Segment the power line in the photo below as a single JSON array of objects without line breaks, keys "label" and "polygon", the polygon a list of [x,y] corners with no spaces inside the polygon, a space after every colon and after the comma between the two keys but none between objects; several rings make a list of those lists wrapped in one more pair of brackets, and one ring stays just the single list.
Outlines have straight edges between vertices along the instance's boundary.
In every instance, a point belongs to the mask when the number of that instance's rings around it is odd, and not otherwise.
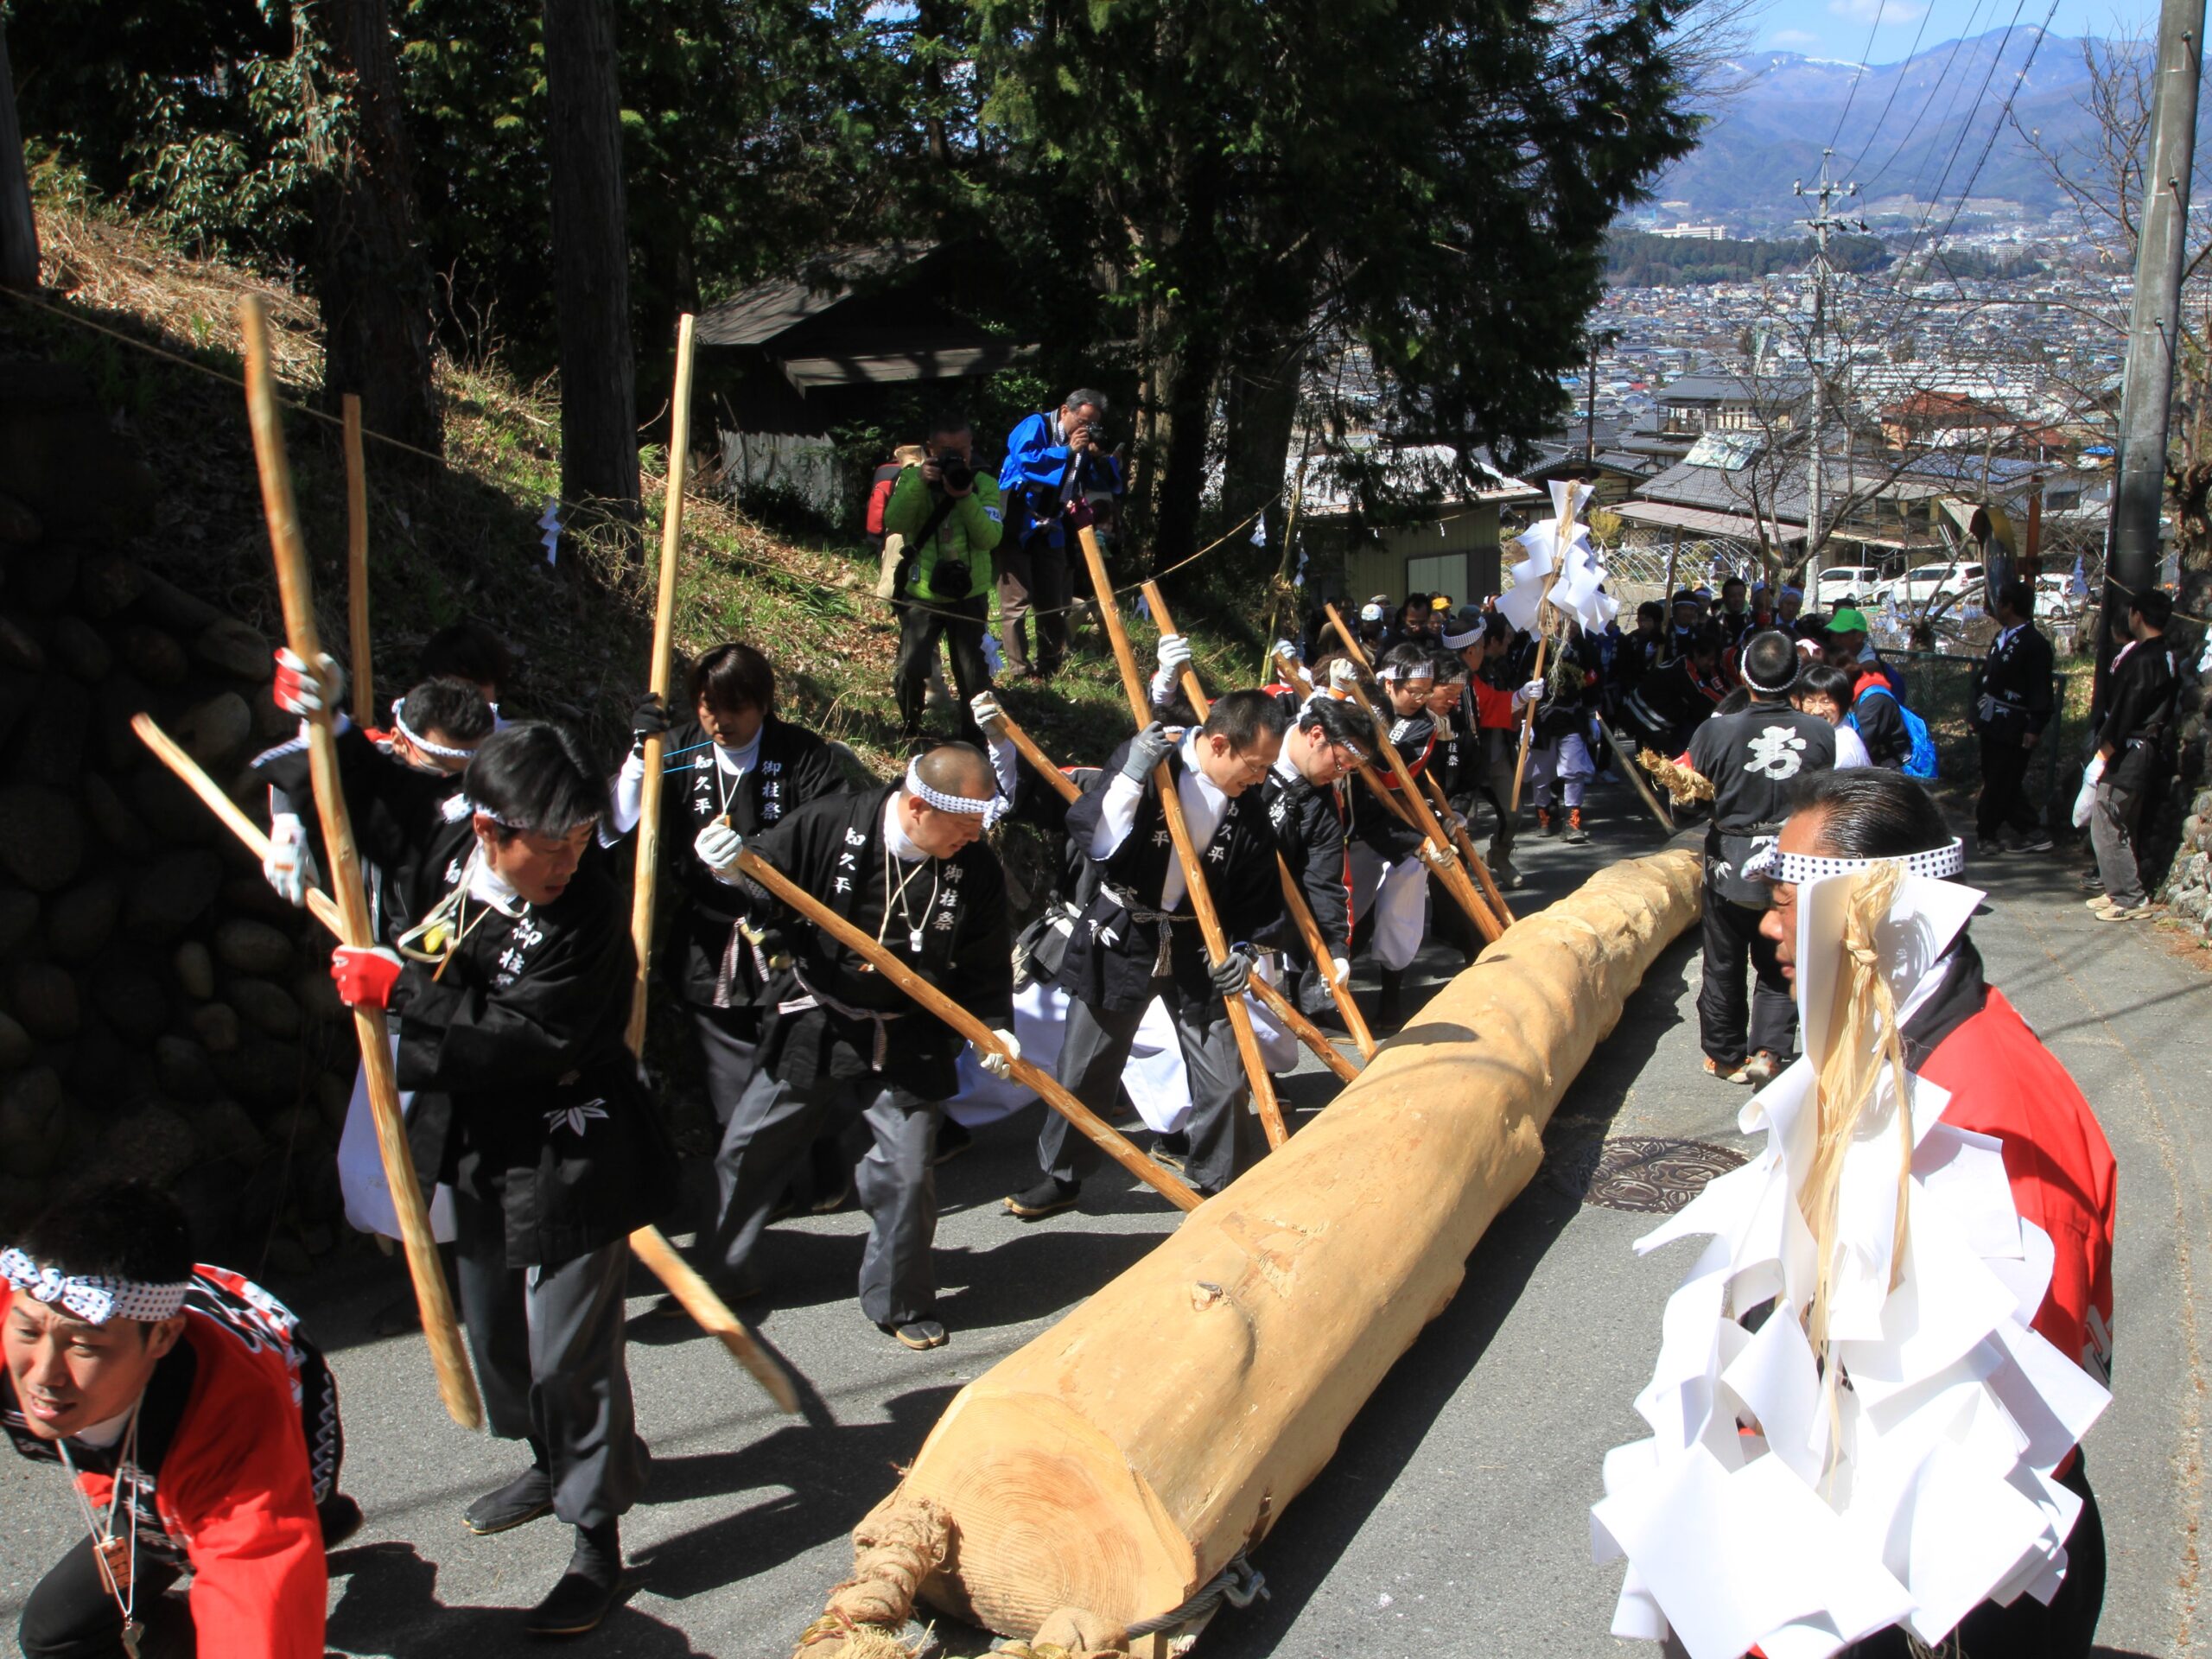
[{"label": "power line", "polygon": [[[1886,121],[1904,78],[1904,71],[1916,56],[1934,9],[1932,3],[1923,7],[1920,25],[1911,46],[1899,65],[1900,72],[1892,80],[1890,92],[1881,111],[1870,129],[1867,149],[1871,147]],[[1865,161],[1865,153],[1863,149],[1853,163]],[[1842,123],[1839,121],[1838,131],[1840,136]]]},{"label": "power line", "polygon": [[1928,113],[1939,92],[1948,86],[1951,92],[1951,104],[1946,105],[1945,120],[1948,118],[1949,110],[1955,103],[1960,85],[1951,79],[1951,71],[1982,7],[1983,0],[1975,0],[1960,36],[1955,40],[1916,115],[1904,126],[1889,156],[1863,187],[1870,192],[1893,166],[1914,135],[1923,130]]},{"label": "power line", "polygon": [[[1888,0],[1878,0],[1876,13],[1842,109],[1826,149],[1832,151],[1839,138],[1855,99],[1856,91],[1865,76],[1876,35],[1880,27]],[[1923,28],[1927,13],[1923,10]],[[1932,11],[1932,5],[1926,9]]]}]

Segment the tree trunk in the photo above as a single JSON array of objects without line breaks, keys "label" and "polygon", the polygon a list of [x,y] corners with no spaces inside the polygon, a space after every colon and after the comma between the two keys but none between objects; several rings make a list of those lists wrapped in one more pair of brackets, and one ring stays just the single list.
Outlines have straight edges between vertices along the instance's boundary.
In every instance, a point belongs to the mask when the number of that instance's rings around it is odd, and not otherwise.
[{"label": "tree trunk", "polygon": [[563,495],[576,517],[571,529],[617,524],[631,543],[639,510],[634,352],[630,331],[626,212],[613,0],[544,0],[544,50],[548,90],[553,265],[561,357]]},{"label": "tree trunk", "polygon": [[0,285],[29,293],[38,287],[39,250],[3,22],[0,20]]},{"label": "tree trunk", "polygon": [[1198,547],[1199,515],[1206,466],[1206,454],[1221,353],[1211,339],[1194,339],[1186,334],[1178,346],[1162,357],[1158,379],[1163,396],[1152,423],[1156,473],[1150,568],[1156,571],[1189,556]]},{"label": "tree trunk", "polygon": [[352,77],[357,118],[354,137],[320,204],[312,244],[313,272],[326,330],[323,404],[334,414],[348,391],[360,396],[364,428],[438,455],[442,453],[442,419],[435,379],[430,276],[422,239],[410,148],[407,141],[387,0],[330,0],[323,13],[335,66]]},{"label": "tree trunk", "polygon": [[1081,1608],[1122,1627],[1168,1612],[1264,1535],[1319,1471],[1391,1364],[1453,1298],[1486,1227],[1537,1173],[1548,1117],[1662,950],[1698,918],[1700,887],[1697,854],[1677,850],[1612,865],[1547,911],[1522,920],[1421,1011],[1417,1038],[1389,1041],[1334,1106],[1194,1213],[1144,1259],[957,1395],[875,1518],[926,1498],[949,1511],[957,1548],[922,1588],[930,1604],[1003,1634],[1029,1637],[1057,1609]]},{"label": "tree trunk", "polygon": [[1268,548],[1279,560],[1289,503],[1287,456],[1296,425],[1300,378],[1305,359],[1305,337],[1302,332],[1288,337],[1269,330],[1246,336],[1224,372],[1227,423],[1224,447],[1223,507],[1232,523],[1281,492],[1264,510]]}]

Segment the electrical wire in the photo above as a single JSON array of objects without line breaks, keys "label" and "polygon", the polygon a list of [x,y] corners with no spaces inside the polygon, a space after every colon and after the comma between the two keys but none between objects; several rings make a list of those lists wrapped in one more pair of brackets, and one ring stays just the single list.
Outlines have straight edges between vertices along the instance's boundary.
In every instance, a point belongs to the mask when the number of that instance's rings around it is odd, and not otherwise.
[{"label": "electrical wire", "polygon": [[[1832,150],[1838,141],[1855,99],[1856,92],[1865,76],[1876,35],[1881,25],[1888,0],[1878,0],[1875,16],[1843,106],[1827,148]],[[1924,10],[1923,22],[1924,26],[1927,13]]]},{"label": "electrical wire", "polygon": [[[1889,93],[1881,111],[1871,126],[1866,148],[1870,149],[1876,137],[1883,129],[1905,77],[1904,72],[1916,56],[1929,22],[1935,9],[1932,3],[1923,6],[1919,26],[1911,46],[1899,65],[1899,73],[1892,80]],[[1865,159],[1865,149],[1854,161],[1853,168]],[[1839,120],[1838,137],[1843,124]]]},{"label": "electrical wire", "polygon": [[[1861,181],[1862,191],[1871,191],[1872,185],[1885,177],[1915,136],[1926,129],[1927,118],[1937,95],[1948,86],[1951,92],[1951,103],[1947,105],[1944,119],[1948,121],[1950,108],[1955,107],[1960,84],[1952,79],[1951,71],[1979,16],[1984,0],[1975,0],[1961,35],[1952,44],[1942,67],[1930,83],[1929,92],[1914,118],[1901,128],[1896,145],[1869,180]],[[1915,183],[1926,165],[1923,159],[1921,169],[1915,171]]]}]

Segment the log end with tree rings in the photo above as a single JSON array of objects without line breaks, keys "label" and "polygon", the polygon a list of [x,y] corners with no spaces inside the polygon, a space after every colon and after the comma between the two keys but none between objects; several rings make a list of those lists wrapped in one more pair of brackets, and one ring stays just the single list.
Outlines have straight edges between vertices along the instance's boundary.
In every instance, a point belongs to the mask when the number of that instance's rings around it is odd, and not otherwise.
[{"label": "log end with tree rings", "polygon": [[1082,1607],[1128,1629],[1172,1613],[1255,1544],[1332,1456],[1341,1435],[1392,1364],[1458,1291],[1470,1252],[1491,1221],[1535,1174],[1547,1119],[1661,950],[1697,918],[1701,874],[1694,850],[1674,849],[1601,870],[1575,893],[1518,923],[1432,1000],[1312,1123],[1198,1210],[1145,1258],[957,1395],[881,1513],[927,1498],[951,1516],[953,1548],[921,1588],[925,1602],[1008,1637],[1033,1638],[1056,1609]]}]

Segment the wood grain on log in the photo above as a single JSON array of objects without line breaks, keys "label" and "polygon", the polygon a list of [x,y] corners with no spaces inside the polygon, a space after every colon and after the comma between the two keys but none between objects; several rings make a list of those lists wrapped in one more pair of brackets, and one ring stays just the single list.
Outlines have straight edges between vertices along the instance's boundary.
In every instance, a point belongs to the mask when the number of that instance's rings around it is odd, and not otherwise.
[{"label": "wood grain on log", "polygon": [[1539,1167],[1547,1119],[1656,956],[1698,916],[1700,864],[1694,851],[1672,850],[1602,870],[1574,894],[1516,925],[1424,1008],[1313,1124],[1194,1213],[1154,1252],[956,1397],[888,1503],[934,1501],[953,1516],[956,1548],[923,1589],[925,1601],[1005,1635],[1030,1637],[1054,1609],[1078,1605],[1127,1626],[1170,1611],[1265,1532],[1332,1455],[1341,1434],[1391,1365],[1459,1288],[1469,1251]]}]

